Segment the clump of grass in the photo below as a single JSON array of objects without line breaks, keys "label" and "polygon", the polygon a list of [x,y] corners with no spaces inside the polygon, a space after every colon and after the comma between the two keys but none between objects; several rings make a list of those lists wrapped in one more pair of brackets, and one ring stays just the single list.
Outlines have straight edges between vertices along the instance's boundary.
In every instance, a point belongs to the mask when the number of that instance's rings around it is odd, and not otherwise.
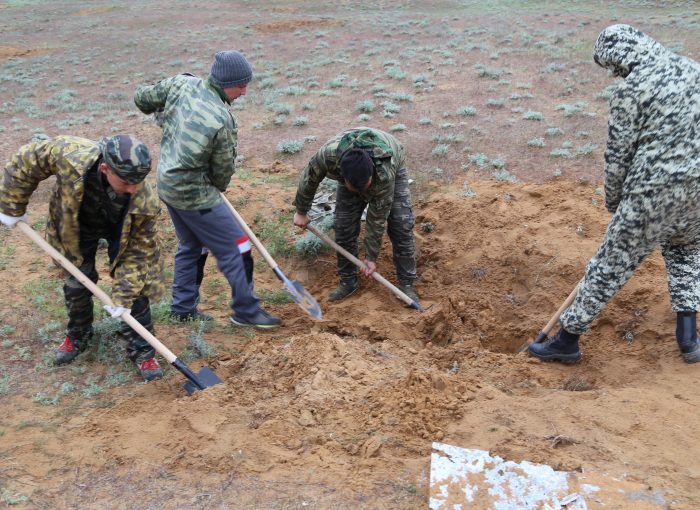
[{"label": "clump of grass", "polygon": [[501,169],[505,167],[505,162],[506,161],[501,158],[496,158],[491,161],[491,165],[495,168],[497,169]]},{"label": "clump of grass", "polygon": [[281,92],[286,95],[295,96],[299,96],[308,94],[308,90],[303,87],[295,86],[289,86],[282,90]]},{"label": "clump of grass", "polygon": [[402,92],[397,92],[389,94],[390,99],[400,102],[412,102],[414,98],[411,94],[409,94]]},{"label": "clump of grass", "polygon": [[535,111],[526,111],[523,115],[523,119],[527,120],[531,120],[538,121],[544,120],[544,116],[541,112]]},{"label": "clump of grass", "polygon": [[363,113],[363,114],[358,115],[357,119],[362,122],[366,122],[370,120],[371,120],[371,116],[368,115]]},{"label": "clump of grass", "polygon": [[469,160],[471,162],[475,164],[479,168],[484,168],[487,164],[489,160],[489,159],[486,155],[482,153],[477,153],[479,154],[470,155]]},{"label": "clump of grass", "polygon": [[361,100],[363,101],[358,101],[356,104],[356,110],[363,113],[369,113],[373,111],[375,106],[374,102],[371,100]]},{"label": "clump of grass", "polygon": [[188,338],[189,344],[195,352],[196,352],[202,357],[209,358],[216,355],[215,351],[204,339],[203,333],[205,332],[206,325],[203,321],[199,321],[191,333]]},{"label": "clump of grass", "polygon": [[561,136],[565,133],[564,132],[563,130],[557,127],[549,127],[551,128],[547,128],[545,132],[547,136],[553,137],[556,136]]},{"label": "clump of grass", "polygon": [[486,103],[487,106],[493,108],[503,108],[505,104],[505,101],[501,99],[488,99]]},{"label": "clump of grass", "polygon": [[400,124],[395,124],[390,127],[390,131],[395,132],[401,132],[406,130],[406,125],[404,124],[398,123]]},{"label": "clump of grass", "polygon": [[295,118],[293,122],[293,126],[303,126],[307,124],[308,122],[308,117],[304,116],[300,116],[296,118]]},{"label": "clump of grass", "polygon": [[551,156],[556,157],[570,158],[573,157],[573,156],[570,150],[566,148],[560,147],[562,148],[557,148],[552,150],[550,153]]},{"label": "clump of grass", "polygon": [[449,150],[449,145],[447,144],[438,144],[431,152],[431,154],[435,156],[442,157],[446,156]]},{"label": "clump of grass", "polygon": [[42,392],[37,392],[39,393],[34,394],[32,398],[33,401],[38,403],[44,406],[53,406],[57,405],[60,400],[60,395],[57,395],[53,398],[51,398]]},{"label": "clump of grass", "polygon": [[290,140],[286,139],[280,141],[277,146],[278,152],[284,154],[295,154],[300,152],[303,148],[304,144],[304,140]]},{"label": "clump of grass", "polygon": [[418,125],[428,125],[432,124],[432,120],[430,118],[424,117],[420,119],[419,119],[418,123],[420,124]]},{"label": "clump of grass", "polygon": [[498,181],[503,181],[515,183],[517,182],[517,178],[504,168],[502,168],[492,172],[492,176]]},{"label": "clump of grass", "polygon": [[496,80],[500,79],[500,78],[504,73],[503,69],[494,68],[482,65],[483,64],[475,64],[474,68],[476,72],[479,77],[484,77]]},{"label": "clump of grass", "polygon": [[462,106],[457,109],[457,114],[463,116],[475,116],[477,112],[477,111],[474,107],[470,106]]},{"label": "clump of grass", "polygon": [[341,74],[329,81],[329,87],[332,88],[338,88],[342,87],[344,83],[347,78],[347,75]]},{"label": "clump of grass", "polygon": [[291,303],[294,301],[289,294],[285,290],[281,289],[279,290],[262,290],[258,292],[260,298],[265,304],[272,305],[279,305]]},{"label": "clump of grass", "polygon": [[381,103],[381,105],[385,112],[391,113],[394,114],[398,113],[401,111],[401,107],[398,105],[390,101],[385,101]]},{"label": "clump of grass", "polygon": [[544,147],[545,143],[544,138],[540,137],[529,140],[527,143],[528,146],[533,147]]},{"label": "clump of grass", "polygon": [[385,69],[385,75],[391,78],[399,81],[405,79],[407,75],[401,68],[398,64],[394,66],[391,66]]},{"label": "clump of grass", "polygon": [[592,154],[596,148],[596,146],[592,144],[589,143],[578,147],[575,152],[576,156],[588,156]]}]

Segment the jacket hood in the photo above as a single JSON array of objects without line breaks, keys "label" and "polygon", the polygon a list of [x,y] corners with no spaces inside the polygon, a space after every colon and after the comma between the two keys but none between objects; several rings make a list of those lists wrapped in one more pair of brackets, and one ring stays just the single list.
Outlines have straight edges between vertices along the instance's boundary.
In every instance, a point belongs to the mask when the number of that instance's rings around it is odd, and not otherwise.
[{"label": "jacket hood", "polygon": [[653,62],[666,52],[665,48],[654,40],[632,26],[621,24],[617,24],[604,29],[599,36],[595,45],[593,56],[594,61],[602,67],[611,70],[614,76],[625,77],[638,65]]}]

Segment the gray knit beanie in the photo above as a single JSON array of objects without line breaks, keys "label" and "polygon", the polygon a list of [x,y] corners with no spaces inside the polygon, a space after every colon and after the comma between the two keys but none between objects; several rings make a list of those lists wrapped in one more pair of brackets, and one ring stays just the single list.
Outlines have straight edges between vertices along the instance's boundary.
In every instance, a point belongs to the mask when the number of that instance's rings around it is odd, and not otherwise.
[{"label": "gray knit beanie", "polygon": [[216,53],[210,72],[212,79],[218,83],[223,88],[237,87],[245,85],[251,81],[253,76],[251,66],[247,59],[239,51],[222,51]]}]

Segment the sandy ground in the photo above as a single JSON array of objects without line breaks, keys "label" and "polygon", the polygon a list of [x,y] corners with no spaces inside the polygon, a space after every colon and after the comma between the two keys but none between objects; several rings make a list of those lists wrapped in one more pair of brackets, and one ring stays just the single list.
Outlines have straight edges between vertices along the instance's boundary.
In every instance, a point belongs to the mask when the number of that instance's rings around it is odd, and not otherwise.
[{"label": "sandy ground", "polygon": [[[407,309],[376,281],[364,281],[360,292],[343,303],[329,304],[324,297],[335,283],[331,262],[293,273],[319,300],[324,312],[324,321],[314,322],[293,304],[272,307],[285,319],[285,327],[242,343],[239,337],[213,332],[205,336],[212,344],[235,344],[239,353],[206,360],[225,383],[189,397],[181,387],[185,379],[174,371],[164,381],[114,389],[112,406],[61,417],[62,412],[48,413],[22,396],[6,397],[6,408],[14,411],[1,419],[6,464],[2,473],[12,479],[15,490],[30,488],[32,504],[39,506],[131,507],[139,500],[147,507],[179,508],[183,501],[163,500],[165,494],[208,501],[213,507],[300,508],[309,503],[316,507],[418,508],[425,504],[432,440],[487,450],[510,460],[546,463],[560,470],[600,473],[648,487],[650,497],[661,489],[670,508],[694,508],[699,463],[694,453],[699,399],[692,386],[697,370],[681,361],[673,338],[674,320],[668,303],[663,264],[654,253],[583,338],[584,361],[574,367],[543,363],[513,352],[542,327],[576,283],[609,218],[593,186],[560,182],[532,186],[474,181],[475,198],[455,193],[437,194],[416,209],[420,224],[431,223],[436,227],[429,234],[418,228],[420,284],[425,313]],[[158,328],[176,351],[182,347],[183,325]],[[386,248],[378,269],[393,278]],[[39,418],[54,426],[15,426]],[[258,265],[258,276],[271,278]],[[147,494],[131,488],[148,487]]]},{"label": "sandy ground", "polygon": [[[359,124],[356,102],[370,98],[377,104],[368,124],[387,130],[402,122],[415,206],[419,280],[416,285],[426,312],[410,310],[374,280],[363,280],[360,291],[341,304],[326,301],[336,283],[334,255],[327,251],[314,260],[277,256],[281,268],[317,298],[325,316],[314,321],[293,303],[269,302],[266,307],[283,318],[283,328],[267,333],[241,331],[227,325],[229,293],[213,262],[208,263],[201,308],[218,322],[201,336],[216,354],[193,357],[189,339],[199,334],[196,326],[157,322],[155,334],[194,369],[209,365],[225,383],[188,397],[182,387],[185,379],[171,367],[163,380],[143,385],[118,348],[103,339],[68,367],[52,368],[49,360],[63,329],[61,272],[18,231],[0,230],[0,507],[120,509],[237,508],[254,509],[414,509],[427,508],[432,441],[487,450],[508,460],[544,463],[587,479],[627,490],[603,508],[694,509],[700,507],[700,472],[697,367],[684,364],[677,349],[663,261],[657,251],[647,260],[582,338],[583,361],[574,367],[541,363],[516,350],[536,335],[578,282],[610,219],[603,206],[602,175],[607,109],[598,94],[613,81],[590,62],[590,47],[599,31],[612,22],[632,22],[687,54],[697,51],[697,6],[683,1],[660,6],[584,2],[557,8],[501,2],[489,12],[471,2],[374,2],[362,9],[349,2],[328,6],[300,0],[292,2],[189,4],[119,2],[87,8],[67,3],[0,2],[7,40],[0,45],[2,87],[0,155],[3,162],[36,131],[96,138],[114,131],[132,132],[148,143],[157,161],[160,130],[134,110],[130,97],[136,84],[179,72],[206,73],[211,55],[223,40],[246,50],[258,73],[276,80],[272,89],[254,81],[244,106],[234,111],[240,123],[240,170],[227,194],[254,230],[261,231],[271,219],[290,217],[297,174],[316,149],[339,129]],[[307,95],[274,97],[294,107],[292,115],[277,125],[266,94],[293,84],[308,87]],[[385,84],[387,93],[412,93],[394,119],[381,117],[376,85]],[[282,288],[261,257],[256,255],[256,288],[267,296]],[[498,182],[490,165],[480,169],[469,156],[481,153],[491,161],[501,158],[518,183]],[[32,196],[30,219],[36,229],[43,229],[50,181]],[[70,86],[78,112],[46,106],[45,100]],[[164,213],[159,230],[169,267],[176,243],[171,225]],[[340,74],[361,81],[358,87],[344,86],[336,96],[318,93]],[[275,150],[279,140],[309,138],[300,154],[284,155]],[[395,284],[390,245],[386,239],[377,270]],[[555,159],[549,152],[567,142],[572,151],[591,144],[591,154]],[[409,78],[397,82],[383,74],[389,60],[398,60]],[[90,114],[93,120],[61,128],[53,121]],[[444,137],[453,139],[444,158],[431,152]],[[569,116],[559,106],[585,100],[583,110]],[[504,73],[494,78],[477,76],[477,65]],[[543,112],[543,122],[523,120],[523,111]],[[455,111],[472,104],[476,116],[459,116]],[[308,126],[293,126],[292,117],[308,115]],[[551,126],[563,128],[559,138],[544,135]],[[545,148],[529,147],[528,140],[543,137]],[[101,284],[110,287],[101,253]],[[285,225],[290,244],[296,236],[290,220]],[[385,17],[366,16],[369,9],[384,9]],[[50,116],[35,116],[21,99]]]}]

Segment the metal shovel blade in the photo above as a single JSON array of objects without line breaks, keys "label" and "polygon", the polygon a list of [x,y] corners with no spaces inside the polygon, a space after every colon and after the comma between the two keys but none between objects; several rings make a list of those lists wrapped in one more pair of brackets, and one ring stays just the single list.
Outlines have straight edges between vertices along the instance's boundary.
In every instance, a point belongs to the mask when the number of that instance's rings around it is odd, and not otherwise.
[{"label": "metal shovel blade", "polygon": [[315,319],[320,320],[322,317],[322,312],[320,306],[311,294],[296,280],[292,281],[288,280],[285,276],[283,280],[285,289],[295,303],[296,303],[308,314]]},{"label": "metal shovel blade", "polygon": [[196,384],[192,378],[186,383],[183,386],[189,396],[198,391],[224,382],[208,367],[202,367],[198,373],[194,374],[196,380]]}]

